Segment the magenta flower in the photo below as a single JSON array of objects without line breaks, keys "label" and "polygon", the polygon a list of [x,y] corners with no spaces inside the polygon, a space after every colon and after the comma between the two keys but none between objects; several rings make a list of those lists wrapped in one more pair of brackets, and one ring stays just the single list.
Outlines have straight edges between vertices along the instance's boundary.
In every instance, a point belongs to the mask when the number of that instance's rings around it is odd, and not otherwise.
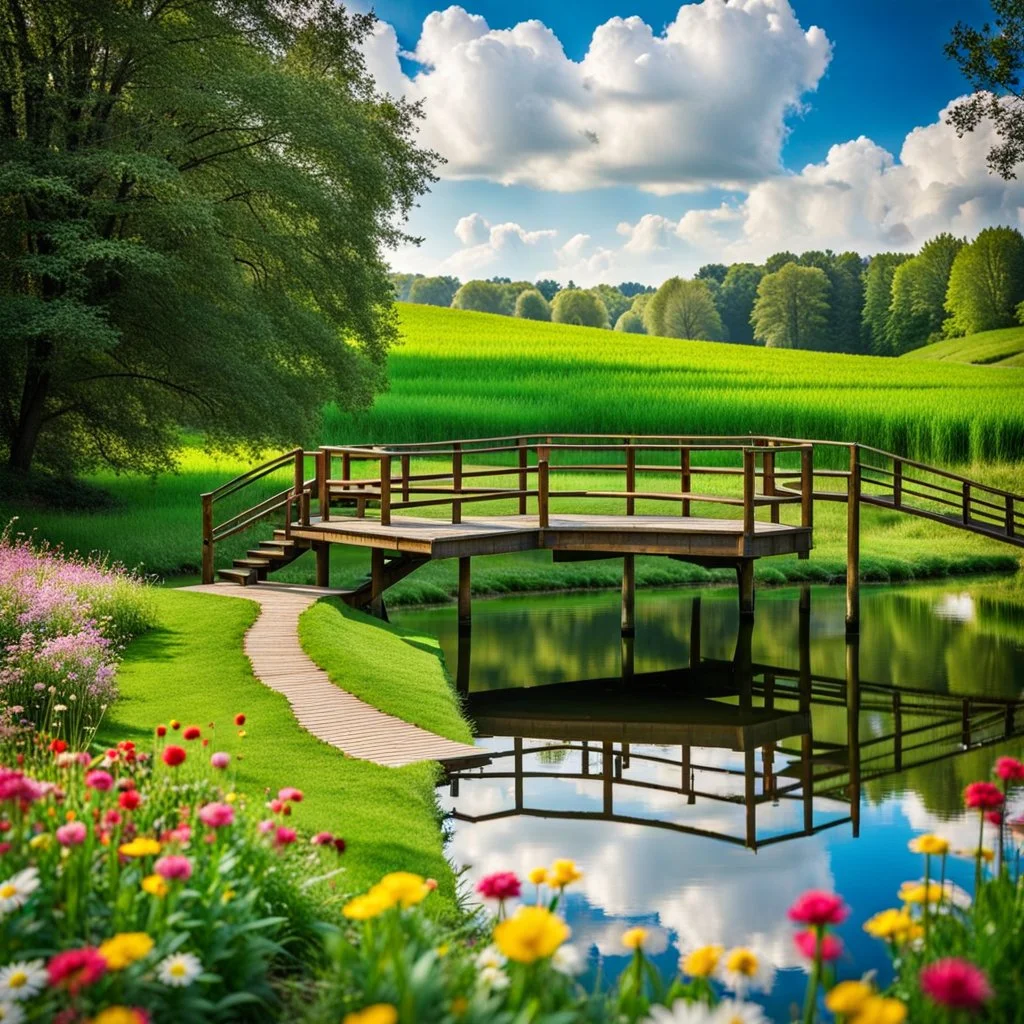
[{"label": "magenta flower", "polygon": [[998,777],[1004,781],[1008,782],[1013,781],[1024,781],[1024,763],[1017,759],[1010,757],[1001,757],[997,759],[995,766],[995,772]]},{"label": "magenta flower", "polygon": [[105,792],[111,789],[114,784],[114,778],[110,773],[101,769],[97,769],[86,773],[84,780],[86,786],[101,792]]},{"label": "magenta flower", "polygon": [[788,910],[788,917],[795,922],[812,926],[837,925],[843,922],[848,915],[849,909],[838,895],[818,890],[810,890],[801,895]]},{"label": "magenta flower", "polygon": [[[809,960],[815,960],[817,945],[817,933],[813,930],[806,930],[794,934],[794,942],[799,952]],[[840,939],[834,935],[826,933],[822,936],[821,945],[821,958],[823,962],[829,962],[839,959],[843,953],[843,945]]]},{"label": "magenta flower", "polygon": [[982,781],[977,781],[966,786],[964,792],[964,799],[967,807],[984,810],[989,810],[1001,807],[1004,801],[1004,796],[1000,789],[992,783]]},{"label": "magenta flower", "polygon": [[22,772],[10,770],[0,767],[0,801],[14,801],[26,803],[32,803],[42,798],[45,794],[46,790],[43,785],[26,776]]},{"label": "magenta flower", "polygon": [[198,813],[199,818],[207,827],[218,828],[230,825],[234,822],[234,809],[230,804],[212,802],[203,806]]},{"label": "magenta flower", "polygon": [[87,835],[87,828],[82,822],[76,821],[72,821],[58,828],[55,833],[58,841],[62,846],[69,847],[78,846],[85,842]]},{"label": "magenta flower", "polygon": [[332,833],[326,831],[322,831],[315,834],[311,839],[312,846],[323,846],[332,844],[334,841],[334,837]]},{"label": "magenta flower", "polygon": [[521,890],[521,882],[513,872],[505,871],[499,871],[483,877],[476,886],[476,891],[485,898],[490,899],[502,900],[519,897]]},{"label": "magenta flower", "polygon": [[295,830],[284,826],[277,826],[275,834],[275,844],[278,846],[284,846],[289,845],[295,842],[297,838],[297,834]]},{"label": "magenta flower", "polygon": [[216,769],[223,770],[227,768],[231,759],[229,754],[225,752],[215,752],[210,759],[211,766]]},{"label": "magenta flower", "polygon": [[167,880],[186,880],[190,878],[192,873],[192,864],[186,856],[172,854],[161,857],[155,862],[153,869],[156,874]]},{"label": "magenta flower", "polygon": [[302,791],[294,787],[286,787],[279,790],[278,795],[278,799],[282,801],[302,802],[304,795]]},{"label": "magenta flower", "polygon": [[967,961],[955,958],[946,958],[922,968],[919,979],[922,991],[933,1002],[949,1008],[978,1012],[992,995],[992,990],[984,971]]},{"label": "magenta flower", "polygon": [[275,822],[270,819],[265,819],[260,821],[257,827],[259,832],[262,834],[267,834],[273,831],[275,827]]}]

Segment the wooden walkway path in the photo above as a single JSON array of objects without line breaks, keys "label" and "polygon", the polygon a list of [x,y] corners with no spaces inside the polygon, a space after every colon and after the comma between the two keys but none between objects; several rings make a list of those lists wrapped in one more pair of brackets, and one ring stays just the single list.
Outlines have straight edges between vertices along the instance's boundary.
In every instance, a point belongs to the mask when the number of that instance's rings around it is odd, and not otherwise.
[{"label": "wooden walkway path", "polygon": [[487,760],[486,752],[469,744],[449,740],[379,710],[337,686],[304,652],[297,637],[300,614],[322,597],[340,593],[322,588],[265,583],[241,589],[229,584],[202,585],[183,588],[188,591],[256,601],[262,608],[258,618],[245,636],[244,648],[257,679],[287,697],[298,722],[309,732],[353,757],[392,767],[428,760],[464,767]]}]

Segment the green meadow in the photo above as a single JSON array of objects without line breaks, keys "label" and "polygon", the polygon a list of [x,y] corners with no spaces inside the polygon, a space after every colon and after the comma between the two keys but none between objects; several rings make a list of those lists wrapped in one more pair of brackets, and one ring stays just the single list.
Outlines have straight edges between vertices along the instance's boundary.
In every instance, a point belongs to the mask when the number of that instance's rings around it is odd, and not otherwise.
[{"label": "green meadow", "polygon": [[983,332],[960,338],[949,339],[919,348],[905,354],[902,359],[910,361],[946,361],[1003,367],[1024,367],[1024,326]]}]

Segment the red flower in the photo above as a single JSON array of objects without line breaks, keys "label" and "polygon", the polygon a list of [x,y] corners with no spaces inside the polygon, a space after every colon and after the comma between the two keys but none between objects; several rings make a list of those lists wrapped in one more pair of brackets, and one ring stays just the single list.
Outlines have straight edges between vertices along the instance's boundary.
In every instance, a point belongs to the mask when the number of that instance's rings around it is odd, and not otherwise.
[{"label": "red flower", "polygon": [[9,842],[4,841],[0,843],[0,856],[2,856],[9,852],[13,845]]},{"label": "red flower", "polygon": [[135,790],[126,790],[120,794],[118,802],[121,808],[127,811],[134,810],[139,807],[142,801],[141,795]]},{"label": "red flower", "polygon": [[311,839],[311,843],[316,846],[331,845],[334,841],[334,837],[331,832],[323,831],[314,835]]},{"label": "red flower", "polygon": [[171,719],[170,725],[173,730],[180,730],[181,724],[177,719]]},{"label": "red flower", "polygon": [[186,740],[194,740],[199,738],[201,734],[199,727],[193,725],[185,728],[183,732],[183,738]]},{"label": "red flower", "polygon": [[485,898],[501,900],[519,897],[521,890],[521,882],[513,872],[505,871],[499,871],[483,877],[476,886],[476,891]]},{"label": "red flower", "polygon": [[336,837],[333,841],[333,846],[338,854],[343,854],[347,847],[346,840],[340,837]]},{"label": "red flower", "polygon": [[[799,952],[809,960],[813,960],[816,954],[817,936],[815,930],[805,930],[794,935],[794,942]],[[836,960],[843,954],[843,943],[835,935],[826,933],[822,936],[821,945],[821,958],[824,963]]]},{"label": "red flower", "polygon": [[1024,765],[1021,761],[1011,757],[1001,757],[996,761],[995,768],[995,772],[998,777],[1005,781],[1024,781]]},{"label": "red flower", "polygon": [[848,917],[849,910],[838,895],[817,890],[810,890],[801,895],[787,912],[791,920],[802,924],[819,926],[824,925],[838,925]]},{"label": "red flower", "polygon": [[1003,820],[1003,815],[1001,811],[995,810],[997,811],[990,811],[985,813],[985,820],[989,823],[997,827],[1001,825]]},{"label": "red flower", "polygon": [[278,799],[282,801],[302,802],[304,795],[302,791],[294,787],[286,787],[279,790],[278,795]]},{"label": "red flower", "polygon": [[246,714],[240,713],[235,715],[234,720],[234,724],[237,726],[241,726],[245,724],[246,720]]},{"label": "red flower", "polygon": [[66,751],[68,747],[67,743],[61,739],[53,739],[49,745],[49,750],[56,754],[62,753]]},{"label": "red flower", "polygon": [[967,785],[964,791],[964,799],[967,807],[985,810],[993,809],[1001,807],[1004,801],[1003,795],[999,788],[991,783],[982,781],[978,781]]},{"label": "red flower", "polygon": [[167,726],[161,724],[156,727],[156,735],[161,738],[166,736],[167,732]]},{"label": "red flower", "polygon": [[173,767],[177,766],[184,762],[187,756],[186,752],[182,747],[174,745],[169,745],[164,750],[162,754],[162,759],[166,765]]},{"label": "red flower", "polygon": [[98,981],[107,970],[107,962],[95,948],[87,947],[65,951],[52,956],[47,967],[51,987],[64,987],[74,998],[81,989]]},{"label": "red flower", "polygon": [[985,972],[967,961],[955,958],[947,958],[922,968],[919,978],[921,989],[930,1000],[945,1007],[978,1011],[993,993]]},{"label": "red flower", "polygon": [[290,828],[283,826],[278,826],[275,833],[275,841],[276,845],[281,846],[289,845],[295,842],[297,837],[296,831]]},{"label": "red flower", "polygon": [[103,792],[110,790],[114,784],[113,776],[109,773],[101,769],[97,769],[86,773],[84,780],[86,787],[91,788]]}]

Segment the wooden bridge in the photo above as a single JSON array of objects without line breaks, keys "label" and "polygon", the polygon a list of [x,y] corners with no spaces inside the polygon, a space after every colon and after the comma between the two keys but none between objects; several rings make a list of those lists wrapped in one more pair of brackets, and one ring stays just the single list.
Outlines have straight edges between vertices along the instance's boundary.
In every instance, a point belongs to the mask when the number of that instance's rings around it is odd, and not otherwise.
[{"label": "wooden bridge", "polygon": [[[847,632],[859,631],[860,510],[863,505],[882,507],[1024,548],[1024,497],[944,470],[863,445],[767,436],[721,437],[651,436],[619,437],[553,434],[408,444],[324,446],[315,451],[291,450],[203,495],[202,579],[210,584],[216,575],[243,585],[256,583],[311,548],[315,552],[317,586],[328,586],[331,545],[344,544],[370,549],[370,572],[365,584],[341,595],[350,603],[386,618],[384,595],[388,588],[432,559],[459,559],[459,627],[469,628],[471,563],[473,556],[550,549],[555,562],[622,557],[622,633],[634,632],[635,556],[656,555],[737,572],[741,614],[754,614],[754,562],[759,558],[794,554],[805,559],[813,547],[814,503],[828,501],[847,503]],[[216,568],[216,544],[273,517],[284,517],[280,529],[229,567]],[[292,477],[287,487],[217,523],[217,511],[229,497],[284,472]],[[621,489],[587,489],[584,474],[621,475]],[[568,514],[555,508],[567,499],[603,507],[600,513]],[[637,502],[668,509],[661,514],[637,513]],[[715,515],[694,515],[696,507],[712,506]],[[701,490],[698,479],[713,481]]]}]

